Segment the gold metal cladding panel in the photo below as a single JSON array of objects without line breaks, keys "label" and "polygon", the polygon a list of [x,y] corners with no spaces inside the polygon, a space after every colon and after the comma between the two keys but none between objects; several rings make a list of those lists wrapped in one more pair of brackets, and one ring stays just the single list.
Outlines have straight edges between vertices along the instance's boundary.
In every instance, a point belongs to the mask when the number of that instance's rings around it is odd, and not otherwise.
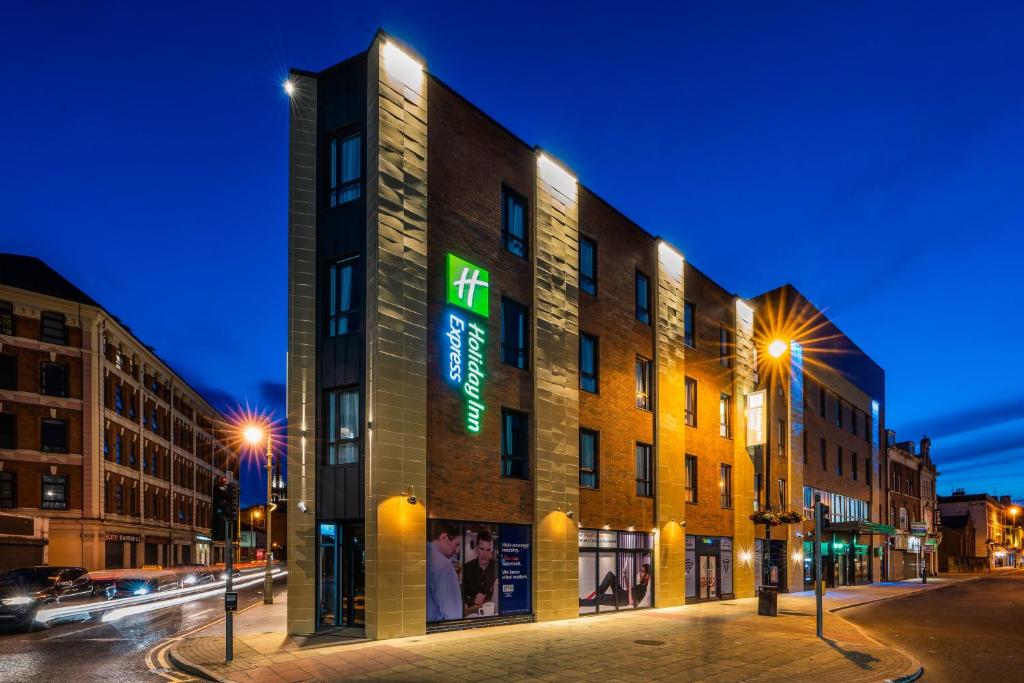
[{"label": "gold metal cladding panel", "polygon": [[[534,251],[534,471],[535,503],[534,608],[537,619],[543,621],[578,616],[578,524],[564,513],[570,509],[578,510],[578,449],[579,409],[578,364],[579,325],[578,314],[578,207],[575,180],[558,167],[553,168],[564,184],[556,189],[542,167],[537,175],[535,214],[536,235]],[[538,155],[538,164],[551,163]]]},{"label": "gold metal cladding panel", "polygon": [[424,502],[411,506],[402,494],[410,485],[421,496],[425,490],[426,452],[427,216],[427,109],[425,72],[413,83],[397,77],[387,61],[384,38],[378,37],[370,51],[368,86],[367,161],[367,328],[366,547],[366,635],[374,640],[423,634],[426,628],[426,518]]},{"label": "gold metal cladding panel", "polygon": [[737,597],[749,597],[753,595],[755,566],[751,560],[743,561],[742,557],[754,557],[755,527],[749,516],[753,511],[754,492],[753,483],[755,469],[751,454],[746,447],[746,395],[756,387],[756,356],[754,342],[753,310],[747,302],[737,298],[735,305],[736,327],[734,338],[735,348],[733,407],[734,443],[734,478],[733,482],[735,519],[734,544],[734,590]]},{"label": "gold metal cladding panel", "polygon": [[[316,188],[316,132],[317,80],[294,73],[293,78],[296,88],[291,104],[289,217],[289,279],[287,409],[288,425],[286,434],[287,450],[288,489],[287,542],[289,553],[287,623],[288,633],[311,633],[315,628],[315,616],[310,606],[315,605],[316,551],[315,526],[315,409],[316,287],[315,264],[316,227],[315,216]],[[297,507],[301,500],[308,508],[304,514]]]},{"label": "gold metal cladding panel", "polygon": [[662,607],[681,605],[685,602],[685,531],[681,524],[685,516],[685,427],[683,418],[685,409],[684,299],[683,256],[664,243],[658,243],[658,268],[656,335],[656,401],[655,498],[657,527],[654,577],[657,606]]}]

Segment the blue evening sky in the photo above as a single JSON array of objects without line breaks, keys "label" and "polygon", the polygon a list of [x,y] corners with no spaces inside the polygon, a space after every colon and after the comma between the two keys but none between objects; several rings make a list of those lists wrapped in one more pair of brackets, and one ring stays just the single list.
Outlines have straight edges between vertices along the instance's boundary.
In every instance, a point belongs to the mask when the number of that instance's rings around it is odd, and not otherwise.
[{"label": "blue evening sky", "polygon": [[58,3],[41,0],[0,9],[0,56],[8,66],[1,88],[0,250],[40,256],[105,305],[218,405],[245,403],[283,413],[286,339],[286,232],[288,104],[279,87],[289,65],[316,71],[366,48],[378,26],[418,48],[436,74],[520,136],[562,157],[585,183],[654,234],[666,235],[692,261],[728,288],[748,297],[789,280],[817,303],[887,371],[888,424],[904,439],[932,435],[942,494],[957,486],[1024,498],[1024,367],[1018,347],[1024,331],[1017,301],[1021,275],[1024,162],[1024,51],[1019,40],[1024,11],[1018,3],[680,3],[671,8],[639,3],[271,3]]}]

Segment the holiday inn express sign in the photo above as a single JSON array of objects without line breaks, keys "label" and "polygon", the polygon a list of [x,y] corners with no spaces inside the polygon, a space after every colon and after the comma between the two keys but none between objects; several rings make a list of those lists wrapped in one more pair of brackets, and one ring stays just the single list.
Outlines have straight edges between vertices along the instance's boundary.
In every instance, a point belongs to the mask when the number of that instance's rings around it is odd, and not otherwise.
[{"label": "holiday inn express sign", "polygon": [[467,431],[477,434],[481,429],[484,409],[483,392],[485,369],[487,328],[484,321],[489,315],[489,272],[453,254],[446,255],[446,302],[445,323],[442,327],[445,339],[446,361],[441,364],[445,371],[448,382],[462,393],[466,409],[465,417]]}]

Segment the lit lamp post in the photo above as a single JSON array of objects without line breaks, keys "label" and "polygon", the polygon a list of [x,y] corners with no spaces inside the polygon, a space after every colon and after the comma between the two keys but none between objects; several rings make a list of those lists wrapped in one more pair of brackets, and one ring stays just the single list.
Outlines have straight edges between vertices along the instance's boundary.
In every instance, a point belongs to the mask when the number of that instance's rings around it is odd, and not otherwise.
[{"label": "lit lamp post", "polygon": [[256,546],[255,539],[255,531],[254,518],[259,519],[261,515],[259,508],[252,508],[250,511],[250,544],[250,561],[252,561]]},{"label": "lit lamp post", "polygon": [[273,584],[271,564],[272,560],[271,543],[272,526],[271,522],[274,506],[272,502],[272,463],[273,459],[272,444],[272,433],[269,427],[260,426],[255,424],[250,424],[244,428],[243,436],[248,443],[254,446],[261,446],[265,440],[266,446],[267,500],[266,539],[264,589],[264,604],[273,604]]},{"label": "lit lamp post", "polygon": [[[770,512],[772,508],[771,462],[773,457],[772,430],[771,412],[770,407],[774,399],[774,379],[775,375],[773,371],[769,389],[769,395],[766,402],[769,412],[767,435],[764,451],[765,451],[763,484],[764,496],[763,504],[766,512]],[[771,522],[766,518],[765,523],[765,537],[762,555],[762,591],[767,595],[771,576],[770,568],[771,562]],[[778,362],[788,350],[789,346],[786,342],[780,339],[775,339],[768,344],[767,350],[769,357]],[[775,609],[769,608],[763,613],[770,615],[775,615]],[[769,598],[775,605],[775,596]],[[785,442],[788,444],[788,435]]]},{"label": "lit lamp post", "polygon": [[[1012,539],[1013,547],[1016,548],[1020,547],[1018,540],[1018,533],[1016,525],[1016,518],[1020,511],[1019,507],[1013,506],[1010,510],[1012,521]],[[1014,552],[1014,565],[1019,564],[1019,560]]]}]

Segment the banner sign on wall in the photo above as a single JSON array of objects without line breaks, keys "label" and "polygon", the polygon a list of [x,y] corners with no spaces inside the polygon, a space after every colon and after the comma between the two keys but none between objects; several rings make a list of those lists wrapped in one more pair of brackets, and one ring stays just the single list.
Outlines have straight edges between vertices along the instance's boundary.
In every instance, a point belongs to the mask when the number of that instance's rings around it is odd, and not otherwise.
[{"label": "banner sign on wall", "polygon": [[500,560],[501,614],[512,614],[529,613],[531,609],[531,589],[530,580],[531,552],[530,527],[523,525],[500,525]]}]

